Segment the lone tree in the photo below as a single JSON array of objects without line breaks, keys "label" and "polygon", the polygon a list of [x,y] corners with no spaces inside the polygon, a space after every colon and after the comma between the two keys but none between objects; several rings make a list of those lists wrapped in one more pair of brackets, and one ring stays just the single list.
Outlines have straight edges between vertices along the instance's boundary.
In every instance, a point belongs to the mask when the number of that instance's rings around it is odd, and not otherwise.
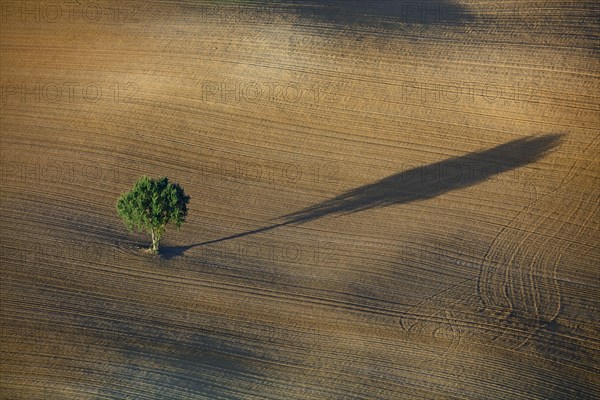
[{"label": "lone tree", "polygon": [[169,182],[167,177],[155,179],[143,175],[135,184],[132,190],[120,196],[116,205],[118,215],[121,217],[130,231],[135,227],[140,231],[147,231],[152,236],[152,245],[149,251],[153,253],[158,253],[159,243],[166,229],[166,225],[172,223],[178,230],[185,221],[187,214],[187,204],[190,198],[178,184]]}]

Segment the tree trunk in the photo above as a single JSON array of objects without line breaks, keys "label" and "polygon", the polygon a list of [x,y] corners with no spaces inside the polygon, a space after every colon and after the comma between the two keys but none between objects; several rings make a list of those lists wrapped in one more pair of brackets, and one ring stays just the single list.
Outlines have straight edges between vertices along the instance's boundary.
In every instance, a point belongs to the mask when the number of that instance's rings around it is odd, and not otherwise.
[{"label": "tree trunk", "polygon": [[152,245],[150,251],[153,253],[158,253],[158,251],[159,241],[158,236],[154,229],[151,229],[152,241]]}]

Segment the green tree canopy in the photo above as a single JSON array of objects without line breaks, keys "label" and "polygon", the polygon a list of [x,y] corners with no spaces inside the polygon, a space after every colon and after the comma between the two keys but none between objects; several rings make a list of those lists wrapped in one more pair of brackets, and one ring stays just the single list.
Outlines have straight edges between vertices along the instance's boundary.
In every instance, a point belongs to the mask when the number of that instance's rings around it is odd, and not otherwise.
[{"label": "green tree canopy", "polygon": [[152,236],[152,244],[150,251],[154,253],[158,252],[159,243],[166,229],[166,224],[172,223],[178,230],[184,222],[187,215],[187,205],[190,198],[178,184],[169,182],[167,177],[155,179],[143,175],[135,184],[132,190],[120,196],[116,203],[117,213],[123,220],[130,231],[136,228],[140,231],[147,231]]}]

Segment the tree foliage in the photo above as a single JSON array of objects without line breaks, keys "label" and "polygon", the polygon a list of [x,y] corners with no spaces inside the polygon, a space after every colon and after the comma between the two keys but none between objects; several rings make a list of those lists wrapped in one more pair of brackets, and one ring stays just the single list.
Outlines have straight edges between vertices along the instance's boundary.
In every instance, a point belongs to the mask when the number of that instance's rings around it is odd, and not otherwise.
[{"label": "tree foliage", "polygon": [[151,252],[157,253],[160,240],[165,232],[167,224],[172,224],[178,230],[184,222],[187,215],[187,205],[190,198],[178,184],[169,182],[167,177],[155,179],[143,175],[130,191],[121,195],[116,203],[117,213],[123,220],[130,231],[136,228],[140,231],[147,231],[152,237],[152,243]]}]

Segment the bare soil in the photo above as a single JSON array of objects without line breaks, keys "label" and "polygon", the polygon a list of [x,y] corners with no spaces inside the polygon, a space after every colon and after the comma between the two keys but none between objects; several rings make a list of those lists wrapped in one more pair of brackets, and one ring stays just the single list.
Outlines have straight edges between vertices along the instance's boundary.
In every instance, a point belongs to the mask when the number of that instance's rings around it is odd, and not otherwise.
[{"label": "bare soil", "polygon": [[[594,2],[525,1],[331,2],[260,1],[254,2],[136,1],[122,2],[3,2],[0,47],[1,269],[0,399],[591,399],[600,397],[599,259],[600,139],[598,7]],[[144,253],[149,237],[128,231],[115,213],[115,200],[142,175],[167,176],[182,185],[191,197],[188,221],[180,231],[168,230],[159,256]]]}]

